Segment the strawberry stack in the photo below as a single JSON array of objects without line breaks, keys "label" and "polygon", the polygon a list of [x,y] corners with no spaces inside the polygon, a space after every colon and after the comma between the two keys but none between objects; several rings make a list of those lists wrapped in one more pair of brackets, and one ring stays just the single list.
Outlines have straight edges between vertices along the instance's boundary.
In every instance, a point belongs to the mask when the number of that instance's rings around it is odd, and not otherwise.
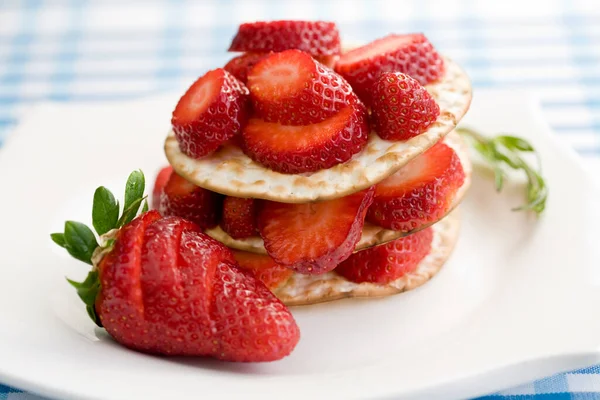
[{"label": "strawberry stack", "polygon": [[[467,111],[471,96],[469,81],[457,65],[440,55],[423,34],[392,35],[342,53],[339,31],[333,22],[278,21],[241,24],[229,50],[241,53],[222,67],[208,72],[193,83],[174,108],[171,132],[164,147],[171,166],[160,171],[154,189],[153,206],[164,215],[180,216],[197,224],[209,235],[230,247],[239,265],[252,273],[286,304],[306,304],[340,297],[394,293],[413,287],[398,283],[414,274],[442,245],[441,233],[450,223],[443,219],[460,201],[469,183],[470,166],[459,139],[451,131]],[[328,288],[317,293],[308,289],[316,284]]]}]

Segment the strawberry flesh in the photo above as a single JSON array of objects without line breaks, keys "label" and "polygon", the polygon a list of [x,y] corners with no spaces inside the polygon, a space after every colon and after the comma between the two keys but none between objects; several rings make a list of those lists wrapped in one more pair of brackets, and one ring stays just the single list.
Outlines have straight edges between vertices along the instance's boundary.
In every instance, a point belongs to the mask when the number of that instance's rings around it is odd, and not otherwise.
[{"label": "strawberry flesh", "polygon": [[368,282],[379,284],[387,284],[415,271],[419,264],[430,252],[433,236],[432,228],[426,229],[383,245],[360,251],[351,255],[348,259],[342,262],[334,271],[349,280],[358,283]]},{"label": "strawberry flesh", "polygon": [[376,185],[375,190],[375,197],[367,215],[368,221],[387,229],[406,232],[416,230],[439,220],[448,212],[453,203],[455,194],[464,183],[465,175],[459,158],[452,148],[443,143],[438,143],[421,155],[412,160],[397,172]]},{"label": "strawberry flesh", "polygon": [[254,199],[248,198],[239,198],[227,196],[223,202],[223,211],[220,224],[223,230],[235,239],[240,239],[258,235],[256,224],[256,204]]},{"label": "strawberry flesh", "polygon": [[201,158],[210,154],[215,151],[223,144],[240,132],[248,117],[248,90],[243,84],[227,71],[219,68],[208,72],[197,80],[188,90],[179,101],[173,113],[172,122],[173,130],[181,151],[192,158]]},{"label": "strawberry flesh", "polygon": [[443,59],[423,34],[407,34],[405,35],[390,35],[348,52],[342,55],[336,64],[335,69],[341,75],[351,84],[354,90],[365,103],[371,106],[372,90],[375,82],[383,72],[400,72],[408,75],[415,79],[423,86],[441,78],[445,71]]},{"label": "strawberry flesh", "polygon": [[246,85],[248,73],[253,66],[258,62],[268,56],[271,53],[255,52],[247,52],[235,57],[228,62],[224,67],[225,70],[229,72],[239,80]]},{"label": "strawberry flesh", "polygon": [[304,204],[294,204],[271,202],[267,201],[263,203],[258,215],[258,228],[268,254],[273,258],[276,263],[301,273],[310,274],[320,274],[330,271],[353,252],[356,244],[361,236],[366,212],[372,201],[375,189],[371,188],[339,199]]},{"label": "strawberry flesh", "polygon": [[279,53],[275,53],[263,59],[254,66],[248,74],[247,82],[251,95],[253,106],[257,116],[268,122],[278,122],[284,125],[307,125],[321,122],[334,115],[340,110],[359,101],[349,84],[339,75],[332,70],[323,66],[308,54],[297,50],[289,50]]},{"label": "strawberry flesh", "polygon": [[189,220],[197,224],[202,228],[210,228],[216,226],[221,213],[222,201],[223,196],[214,192],[199,187],[189,182],[174,171],[167,182],[161,195],[159,211],[165,216],[178,216]]},{"label": "strawberry flesh", "polygon": [[407,75],[396,72],[388,72],[382,74],[375,84],[373,91],[372,117],[373,127],[381,138],[387,140],[406,140],[424,133],[436,120],[440,112],[439,106],[430,94],[414,79]]},{"label": "strawberry flesh", "polygon": [[161,169],[157,175],[153,189],[152,196],[152,208],[158,210],[160,206],[160,202],[161,194],[165,186],[173,171],[173,169],[170,165]]},{"label": "strawberry flesh", "polygon": [[251,272],[255,277],[261,281],[271,290],[275,290],[288,280],[293,273],[293,271],[278,264],[269,256],[264,254],[259,254],[237,250],[231,250],[240,267]]},{"label": "strawberry flesh", "polygon": [[329,168],[347,161],[366,146],[369,132],[366,109],[361,103],[343,109],[333,116],[319,123],[305,126],[292,126],[269,122],[256,118],[251,119],[246,126],[242,134],[244,152],[255,161],[275,171],[290,174],[316,171]]},{"label": "strawberry flesh", "polygon": [[264,284],[253,277],[251,273],[238,268],[235,264],[228,262],[223,262],[217,267],[213,291],[213,306],[211,316],[215,330],[215,340],[218,344],[218,350],[214,352],[215,357],[223,360],[244,362],[269,361],[277,360],[289,355],[296,345],[300,337],[300,332],[288,308],[275,297]]},{"label": "strawberry flesh", "polygon": [[257,22],[241,24],[230,46],[229,51],[254,52],[279,52],[290,49],[297,49],[308,53],[314,56],[326,56],[339,54],[341,49],[340,38],[336,24],[332,22],[316,21],[295,21],[283,20],[281,21]]}]

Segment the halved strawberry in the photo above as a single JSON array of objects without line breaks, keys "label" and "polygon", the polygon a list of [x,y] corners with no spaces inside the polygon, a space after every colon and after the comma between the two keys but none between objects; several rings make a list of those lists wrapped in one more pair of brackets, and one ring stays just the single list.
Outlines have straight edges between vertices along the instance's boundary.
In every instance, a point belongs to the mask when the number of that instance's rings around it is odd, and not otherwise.
[{"label": "halved strawberry", "polygon": [[455,194],[464,182],[465,174],[459,158],[452,148],[443,143],[438,143],[430,149],[407,164],[397,172],[376,185],[375,190],[375,198],[367,214],[367,220],[384,228],[406,232],[414,230],[437,221],[444,216],[452,205]]},{"label": "halved strawberry", "polygon": [[308,54],[297,50],[290,50],[279,53],[274,53],[258,62],[248,73],[247,83],[254,108],[259,117],[268,122],[278,122],[285,125],[306,125],[320,122],[334,115],[344,107],[359,102],[358,98],[348,83],[339,75],[332,70],[325,67]]},{"label": "halved strawberry", "polygon": [[373,128],[382,139],[389,140],[407,140],[424,132],[435,122],[440,112],[439,106],[427,90],[414,79],[405,74],[397,72],[387,72],[380,75],[373,89],[372,114]]},{"label": "halved strawberry", "polygon": [[172,127],[182,152],[193,158],[201,158],[213,152],[239,132],[247,120],[248,108],[248,90],[243,84],[227,71],[219,68],[208,72],[192,85],[179,101],[173,113],[172,120]]},{"label": "halved strawberry", "polygon": [[167,182],[161,195],[159,210],[163,216],[178,216],[196,223],[202,228],[208,228],[216,226],[221,213],[222,199],[222,195],[194,185],[179,175],[174,171]]},{"label": "halved strawberry", "polygon": [[335,23],[320,21],[295,21],[286,20],[282,21],[257,22],[241,24],[230,46],[229,51],[256,52],[266,52],[271,51],[278,52],[290,49],[298,49],[315,56],[339,54],[341,49],[339,32]]},{"label": "halved strawberry", "polygon": [[362,233],[366,211],[372,202],[374,189],[369,189],[344,197],[333,200],[312,203],[298,204],[279,203],[267,201],[262,204],[257,218],[259,231],[268,254],[279,264],[305,274],[321,274],[331,270],[352,253]]},{"label": "halved strawberry", "polygon": [[225,70],[229,72],[239,80],[246,85],[247,80],[247,76],[250,69],[258,62],[269,55],[271,53],[257,52],[247,52],[235,57],[228,62],[224,67]]},{"label": "halved strawberry", "polygon": [[161,169],[157,175],[153,189],[152,196],[152,208],[157,210],[160,206],[160,199],[162,191],[173,171],[173,167],[169,165]]},{"label": "halved strawberry", "polygon": [[444,73],[444,62],[442,58],[423,34],[407,34],[403,35],[390,35],[343,54],[338,61],[335,68],[352,86],[361,99],[371,105],[371,91],[376,80],[381,73],[393,71],[404,73],[414,78],[423,86],[441,78]]},{"label": "halved strawberry", "polygon": [[315,171],[328,168],[347,161],[366,146],[369,132],[366,108],[361,104],[345,107],[335,115],[319,123],[305,126],[292,126],[264,121],[256,118],[250,119],[242,133],[243,149],[248,156],[257,162],[275,171],[289,174]]},{"label": "halved strawberry", "polygon": [[259,254],[236,250],[232,250],[235,259],[241,268],[248,270],[258,279],[264,283],[270,290],[274,290],[288,280],[293,273],[293,271],[276,263],[269,255]]},{"label": "halved strawberry", "polygon": [[229,234],[232,238],[237,239],[245,238],[258,235],[256,223],[256,213],[255,200],[250,198],[241,198],[226,196],[223,202],[223,209],[221,222],[220,224],[223,230]]},{"label": "halved strawberry", "polygon": [[430,251],[433,237],[433,231],[431,227],[426,229],[383,245],[360,251],[351,255],[348,259],[342,262],[334,271],[349,280],[357,283],[368,282],[379,284],[387,284],[402,277],[408,273],[413,272]]}]

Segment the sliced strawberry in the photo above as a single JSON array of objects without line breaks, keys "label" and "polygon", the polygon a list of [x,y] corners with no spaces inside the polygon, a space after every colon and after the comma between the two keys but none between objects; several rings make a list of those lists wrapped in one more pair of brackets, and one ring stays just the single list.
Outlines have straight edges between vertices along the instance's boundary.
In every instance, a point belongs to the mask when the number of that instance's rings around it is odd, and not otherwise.
[{"label": "sliced strawberry", "polygon": [[172,124],[174,132],[182,152],[193,158],[201,158],[215,151],[224,143],[240,132],[247,119],[248,111],[248,89],[232,75],[223,69],[216,69],[206,73],[192,85],[179,101],[173,113]]},{"label": "sliced strawberry", "polygon": [[216,226],[221,213],[222,201],[222,195],[199,187],[189,182],[173,171],[165,186],[161,197],[159,211],[165,216],[178,216],[189,220],[197,224],[202,228],[208,228]]},{"label": "sliced strawberry", "polygon": [[254,118],[249,121],[242,134],[244,152],[255,161],[275,171],[289,174],[315,171],[328,168],[347,161],[366,146],[368,131],[367,113],[365,108],[361,103],[343,109],[335,115],[320,123],[304,126],[291,126],[268,122]]},{"label": "sliced strawberry", "polygon": [[153,189],[152,196],[152,208],[158,210],[160,206],[160,199],[162,191],[173,171],[173,169],[170,165],[161,169],[157,175]]},{"label": "sliced strawberry", "polygon": [[314,56],[331,55],[339,54],[341,48],[339,32],[335,23],[320,21],[289,21],[282,21],[257,22],[241,24],[236,35],[232,41],[229,51],[256,52],[267,52],[271,51],[278,52],[290,49],[296,49],[304,51]]},{"label": "sliced strawberry", "polygon": [[256,224],[256,215],[255,200],[250,198],[239,198],[227,196],[224,200],[222,218],[220,224],[223,230],[229,234],[232,238],[237,239],[245,238],[258,235]]},{"label": "sliced strawberry", "polygon": [[248,73],[253,66],[258,62],[268,56],[271,53],[255,52],[247,52],[235,57],[228,62],[224,67],[225,70],[229,72],[239,80],[246,85]]},{"label": "sliced strawberry", "polygon": [[308,54],[297,50],[290,50],[279,53],[275,53],[258,62],[249,72],[247,81],[254,108],[259,117],[268,122],[278,122],[285,125],[307,125],[320,122],[334,115],[340,110],[351,104],[359,102],[351,87],[343,78],[333,71],[323,66]]},{"label": "sliced strawberry", "polygon": [[443,143],[438,143],[424,153],[408,163],[396,173],[376,185],[375,198],[367,214],[367,220],[384,228],[406,232],[414,230],[437,221],[444,216],[452,205],[454,197],[457,191],[463,184],[465,175],[459,158],[452,148]]},{"label": "sliced strawberry", "polygon": [[269,255],[259,254],[236,250],[232,250],[235,259],[241,268],[248,270],[258,279],[264,283],[270,290],[274,290],[287,281],[293,273],[293,271],[276,263]]},{"label": "sliced strawberry", "polygon": [[335,68],[351,85],[360,98],[368,104],[371,104],[371,91],[376,80],[381,73],[393,71],[404,73],[414,78],[423,86],[441,78],[444,73],[444,62],[442,58],[423,34],[407,34],[405,35],[390,35],[343,54],[338,61]]},{"label": "sliced strawberry", "polygon": [[389,140],[407,140],[424,132],[435,122],[440,113],[439,106],[427,90],[414,79],[405,74],[397,72],[387,72],[380,75],[373,89],[372,114],[373,128],[382,139]]},{"label": "sliced strawberry", "polygon": [[313,58],[325,66],[333,70],[340,56],[338,55],[333,55],[331,56],[316,56]]},{"label": "sliced strawberry", "polygon": [[292,204],[272,202],[267,201],[263,203],[258,215],[258,228],[268,254],[279,264],[302,273],[311,274],[321,274],[331,270],[352,253],[362,233],[366,211],[372,202],[374,189],[372,188],[338,199],[306,204]]},{"label": "sliced strawberry", "polygon": [[360,251],[351,255],[348,259],[342,262],[334,271],[349,280],[357,283],[368,282],[379,284],[387,284],[400,278],[416,269],[425,256],[430,253],[433,236],[433,231],[430,227],[426,229],[383,245]]},{"label": "sliced strawberry", "polygon": [[223,262],[217,268],[213,290],[213,307],[211,315],[214,326],[214,333],[216,350],[213,355],[217,358],[232,361],[244,362],[271,361],[280,359],[290,354],[300,339],[300,331],[289,309],[274,296],[264,284],[253,277],[251,273],[243,270],[233,263]]}]

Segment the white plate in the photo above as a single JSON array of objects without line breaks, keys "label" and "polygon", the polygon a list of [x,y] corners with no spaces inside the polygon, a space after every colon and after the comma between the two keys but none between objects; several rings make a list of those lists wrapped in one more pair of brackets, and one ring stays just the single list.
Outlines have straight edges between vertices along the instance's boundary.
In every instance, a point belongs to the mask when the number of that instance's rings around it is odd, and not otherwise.
[{"label": "white plate", "polygon": [[332,398],[418,397],[423,398],[475,396],[564,370],[600,361],[600,319],[597,312],[600,299],[599,195],[571,151],[560,147],[550,135],[534,101],[511,91],[476,94],[467,122],[488,132],[513,131],[531,140],[541,152],[551,195],[545,215],[538,221],[528,214],[509,211],[523,200],[520,187],[510,187],[498,196],[490,179],[477,174],[471,192],[463,206],[464,224],[458,248],[447,265],[433,281],[412,292],[380,300],[352,300],[294,309],[303,336],[293,355],[279,362],[258,365],[225,363],[202,359],[167,359],[138,354],[118,346],[88,320],[83,307],[63,277],[82,278],[87,268],[50,242],[48,233],[60,230],[65,219],[89,220],[93,189],[103,183],[119,193],[128,174],[133,169],[142,167],[150,180],[164,161],[161,147],[176,96],[120,104],[74,105],[46,105],[35,108],[11,136],[5,148],[0,151],[0,247],[0,381],[38,393],[64,398],[130,399],[207,398]]}]

